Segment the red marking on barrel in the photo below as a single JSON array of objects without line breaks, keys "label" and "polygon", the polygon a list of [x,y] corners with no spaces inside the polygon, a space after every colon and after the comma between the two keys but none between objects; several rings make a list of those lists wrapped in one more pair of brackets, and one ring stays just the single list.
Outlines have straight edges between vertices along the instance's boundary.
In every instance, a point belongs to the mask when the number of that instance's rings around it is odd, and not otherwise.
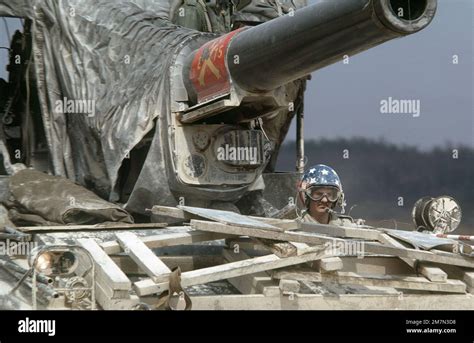
[{"label": "red marking on barrel", "polygon": [[200,103],[228,93],[230,92],[230,78],[226,63],[226,58],[230,40],[241,30],[236,30],[209,42],[200,47],[195,56],[192,62],[190,73],[190,78],[196,92],[198,102]]}]

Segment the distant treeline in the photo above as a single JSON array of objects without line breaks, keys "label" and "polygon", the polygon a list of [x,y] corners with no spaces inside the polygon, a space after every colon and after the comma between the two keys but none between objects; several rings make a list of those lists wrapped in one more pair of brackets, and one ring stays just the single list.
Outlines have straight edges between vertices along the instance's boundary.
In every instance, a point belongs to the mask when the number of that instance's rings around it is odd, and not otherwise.
[{"label": "distant treeline", "polygon": [[[474,232],[474,149],[467,147],[454,147],[436,148],[430,151],[421,151],[415,147],[394,145],[381,141],[373,141],[358,138],[349,140],[345,139],[305,141],[305,154],[308,158],[307,167],[320,163],[326,164],[336,169],[341,178],[349,208],[354,205],[351,215],[363,218],[370,218],[373,224],[378,221],[395,219],[404,226],[411,222],[411,209],[416,200],[424,196],[450,195],[460,202],[463,213],[463,232]],[[295,167],[295,141],[290,141],[282,146],[277,165],[278,171],[293,171]],[[380,225],[394,227],[390,222],[382,222]],[[403,206],[399,206],[399,197],[403,197]]]}]

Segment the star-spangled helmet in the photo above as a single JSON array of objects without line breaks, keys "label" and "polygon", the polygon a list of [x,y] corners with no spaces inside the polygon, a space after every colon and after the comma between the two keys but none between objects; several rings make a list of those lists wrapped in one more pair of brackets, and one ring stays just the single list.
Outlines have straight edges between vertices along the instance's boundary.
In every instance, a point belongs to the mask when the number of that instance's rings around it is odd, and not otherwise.
[{"label": "star-spangled helmet", "polygon": [[336,204],[342,207],[342,212],[343,214],[345,203],[343,190],[342,185],[340,179],[338,175],[334,169],[326,165],[322,164],[319,164],[312,167],[305,172],[302,177],[301,182],[300,190],[302,191],[304,204],[307,204],[308,196],[306,191],[313,187],[335,187],[339,192],[336,202]]}]

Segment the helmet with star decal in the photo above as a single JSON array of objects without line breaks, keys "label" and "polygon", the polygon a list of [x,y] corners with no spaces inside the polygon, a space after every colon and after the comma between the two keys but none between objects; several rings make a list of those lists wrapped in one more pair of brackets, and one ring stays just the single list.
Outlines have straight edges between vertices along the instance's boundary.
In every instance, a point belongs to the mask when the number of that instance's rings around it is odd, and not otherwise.
[{"label": "helmet with star decal", "polygon": [[303,202],[307,207],[310,200],[320,200],[318,199],[312,199],[311,192],[314,188],[325,187],[335,188],[336,192],[333,196],[327,194],[328,200],[342,207],[342,214],[344,210],[345,203],[344,199],[344,195],[340,178],[334,169],[324,164],[319,164],[310,168],[303,174],[300,185],[300,190]]}]

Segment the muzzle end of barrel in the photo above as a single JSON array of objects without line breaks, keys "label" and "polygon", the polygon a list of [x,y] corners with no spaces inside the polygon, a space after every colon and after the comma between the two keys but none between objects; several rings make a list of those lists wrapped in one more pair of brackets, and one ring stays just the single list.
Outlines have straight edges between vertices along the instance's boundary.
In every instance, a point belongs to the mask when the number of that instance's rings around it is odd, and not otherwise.
[{"label": "muzzle end of barrel", "polygon": [[389,29],[401,34],[408,35],[420,31],[430,24],[435,15],[437,7],[437,0],[373,0],[375,12],[382,23]]}]

